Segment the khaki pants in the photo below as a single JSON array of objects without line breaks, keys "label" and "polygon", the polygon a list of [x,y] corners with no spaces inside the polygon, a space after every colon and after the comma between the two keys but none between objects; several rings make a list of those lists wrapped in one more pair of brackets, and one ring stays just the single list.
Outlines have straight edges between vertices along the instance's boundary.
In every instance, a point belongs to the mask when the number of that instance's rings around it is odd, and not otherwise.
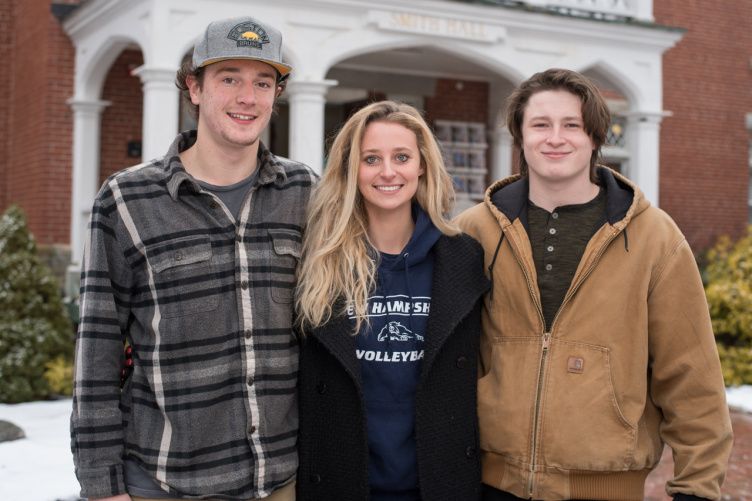
[{"label": "khaki pants", "polygon": [[[265,498],[254,499],[248,501],[295,501],[295,478],[292,481],[283,487],[275,491],[269,496]],[[132,501],[154,501],[149,498],[144,498],[136,496],[131,496]],[[178,499],[171,498],[169,499],[163,499],[157,501],[186,501]]]}]

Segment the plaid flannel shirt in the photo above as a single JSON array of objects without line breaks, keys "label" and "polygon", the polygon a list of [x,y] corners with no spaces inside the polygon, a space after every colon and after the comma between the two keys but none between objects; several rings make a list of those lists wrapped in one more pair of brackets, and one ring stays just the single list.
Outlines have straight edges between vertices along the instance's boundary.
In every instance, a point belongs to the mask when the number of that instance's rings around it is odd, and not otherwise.
[{"label": "plaid flannel shirt", "polygon": [[[299,258],[304,211],[317,176],[306,166],[272,155],[262,144],[259,149],[259,178],[246,197],[238,221],[214,195],[204,191],[185,170],[177,154],[195,143],[196,131],[179,134],[165,157],[127,169],[110,177],[97,195],[90,220],[83,260],[71,435],[71,445],[82,497],[103,497],[124,493],[123,457],[131,459],[169,493],[199,498],[240,499],[263,497],[292,478],[297,468],[296,442],[298,422],[296,388],[298,353],[291,326],[294,273]],[[133,371],[120,393],[124,341],[133,347]]]}]

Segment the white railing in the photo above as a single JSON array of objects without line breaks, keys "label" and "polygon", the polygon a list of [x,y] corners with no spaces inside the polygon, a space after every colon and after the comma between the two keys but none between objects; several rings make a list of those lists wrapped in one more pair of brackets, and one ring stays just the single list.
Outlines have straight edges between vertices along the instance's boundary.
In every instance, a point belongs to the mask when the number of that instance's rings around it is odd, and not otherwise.
[{"label": "white railing", "polygon": [[560,9],[564,11],[584,13],[590,15],[602,15],[606,17],[631,18],[639,21],[650,22],[654,22],[653,11],[653,0],[525,0],[524,3],[535,6],[554,9]]}]

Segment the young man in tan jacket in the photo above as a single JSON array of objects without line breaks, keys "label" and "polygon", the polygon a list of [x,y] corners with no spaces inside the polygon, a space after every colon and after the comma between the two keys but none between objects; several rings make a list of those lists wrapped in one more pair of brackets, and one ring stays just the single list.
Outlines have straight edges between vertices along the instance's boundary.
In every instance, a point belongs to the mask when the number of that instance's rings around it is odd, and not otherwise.
[{"label": "young man in tan jacket", "polygon": [[598,89],[576,72],[556,69],[538,73],[523,83],[508,98],[507,126],[518,149],[521,173],[492,184],[483,203],[457,217],[461,228],[483,244],[492,287],[484,304],[478,406],[485,500],[527,499],[546,500],[585,499],[642,501],[646,477],[659,462],[665,442],[674,450],[675,471],[666,488],[669,495],[678,499],[718,499],[733,439],[721,371],[700,276],[690,248],[674,222],[661,210],[651,206],[637,187],[619,174],[596,164],[610,124],[609,110]]}]

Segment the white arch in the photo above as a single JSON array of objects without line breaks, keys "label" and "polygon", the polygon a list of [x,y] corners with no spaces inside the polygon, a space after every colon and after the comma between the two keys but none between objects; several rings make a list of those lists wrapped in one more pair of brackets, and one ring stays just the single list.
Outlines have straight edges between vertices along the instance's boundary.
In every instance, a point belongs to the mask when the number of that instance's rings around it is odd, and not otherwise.
[{"label": "white arch", "polygon": [[76,59],[76,69],[74,93],[77,100],[95,100],[101,98],[105,80],[113,64],[123,51],[135,44],[140,46],[135,39],[124,37],[113,37],[105,40],[103,44],[97,47],[88,57]]},{"label": "white arch", "polygon": [[578,71],[584,74],[594,76],[596,81],[609,85],[613,87],[626,98],[629,103],[631,109],[640,109],[645,101],[645,93],[644,84],[641,88],[640,82],[635,82],[631,76],[621,69],[603,60],[600,60]]}]

